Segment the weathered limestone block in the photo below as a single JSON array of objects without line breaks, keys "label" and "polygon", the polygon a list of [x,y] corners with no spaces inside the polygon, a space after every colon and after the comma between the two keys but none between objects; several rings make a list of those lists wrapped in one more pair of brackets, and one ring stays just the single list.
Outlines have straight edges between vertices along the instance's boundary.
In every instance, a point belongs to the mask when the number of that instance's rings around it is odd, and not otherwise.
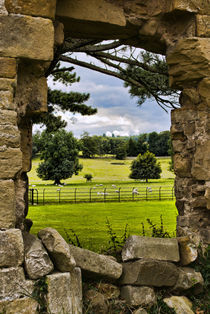
[{"label": "weathered limestone block", "polygon": [[195,245],[189,238],[190,237],[181,237],[179,238],[178,239],[179,246],[180,252],[180,259],[181,265],[185,266],[188,265],[193,262],[197,259],[198,253],[197,249]]},{"label": "weathered limestone block", "polygon": [[25,297],[24,298],[16,299],[12,301],[0,301],[0,313],[13,314],[38,314],[37,308],[38,304],[33,298]]},{"label": "weathered limestone block", "polygon": [[209,108],[210,104],[210,95],[209,91],[210,85],[210,80],[209,78],[205,78],[199,83],[198,87],[198,91],[202,99],[206,104]]},{"label": "weathered limestone block", "polygon": [[167,262],[152,260],[144,259],[132,262],[123,263],[123,273],[120,282],[122,285],[151,286],[161,287],[164,286],[174,286],[178,278],[179,274],[177,268],[174,264]]},{"label": "weathered limestone block", "polygon": [[137,236],[133,235],[127,239],[122,251],[122,261],[128,261],[133,259],[148,258],[165,261],[171,261],[178,262],[180,258],[179,255],[179,250],[178,243],[177,239],[161,238],[153,238]]},{"label": "weathered limestone block", "polygon": [[25,172],[21,172],[16,176],[15,185],[15,191],[16,211],[16,227],[22,230],[25,230],[24,220],[28,213],[28,178],[26,173]]},{"label": "weathered limestone block", "polygon": [[70,278],[71,282],[70,287],[70,293],[72,300],[72,308],[73,314],[82,314],[83,303],[82,288],[82,279],[81,270],[79,267],[75,267],[70,273]]},{"label": "weathered limestone block", "polygon": [[4,78],[0,78],[0,91],[10,91],[14,93],[14,89],[16,88],[16,79],[10,79]]},{"label": "weathered limestone block", "polygon": [[10,229],[4,231],[0,230],[0,267],[14,267],[19,266],[23,263],[24,257],[24,251],[23,240],[22,235],[20,230],[16,229]]},{"label": "weathered limestone block", "polygon": [[0,299],[6,300],[10,300],[21,297],[21,296],[25,296],[26,291],[30,294],[32,293],[33,289],[33,282],[29,280],[25,280],[25,278],[23,268],[19,267],[13,267],[9,268],[4,268],[0,269],[0,283],[1,281],[0,290]]},{"label": "weathered limestone block", "polygon": [[185,177],[190,178],[191,176],[191,161],[190,156],[179,154],[175,153],[173,158],[174,160],[174,170],[175,174],[179,176],[180,177]]},{"label": "weathered limestone block", "polygon": [[163,299],[163,300],[168,306],[169,307],[174,309],[176,313],[177,314],[194,314],[194,312],[192,310],[192,304],[189,300],[189,299],[184,296],[171,296],[173,297]]},{"label": "weathered limestone block", "polygon": [[4,145],[8,146],[6,147],[16,148],[20,147],[20,136],[19,131],[17,127],[12,125],[1,125],[0,123],[0,147]]},{"label": "weathered limestone block", "polygon": [[72,307],[71,285],[71,277],[70,273],[55,273],[47,276],[47,282],[48,288],[47,301],[48,311],[53,314],[62,313],[74,314]]},{"label": "weathered limestone block", "polygon": [[[18,115],[22,117],[38,114],[43,112],[47,112],[47,92],[48,90],[47,85],[47,81],[44,72],[48,63],[46,62],[42,63],[35,61],[27,61],[25,60],[19,63],[18,72],[18,76],[16,93],[15,98],[18,108]],[[21,129],[28,129],[30,119],[22,119],[21,124]]]},{"label": "weathered limestone block", "polygon": [[209,38],[210,36],[210,16],[208,15],[196,15],[197,34],[198,37],[205,37]]},{"label": "weathered limestone block", "polygon": [[25,254],[25,261],[24,263],[25,269],[30,279],[37,279],[42,277],[48,274],[53,271],[54,267],[47,253],[47,252],[43,246],[41,241],[34,236],[24,231],[23,235]]},{"label": "weathered limestone block", "polygon": [[210,211],[210,188],[207,188],[205,192],[205,196],[207,203],[207,209],[209,209]]},{"label": "weathered limestone block", "polygon": [[139,308],[132,313],[134,314],[147,314],[148,313],[145,309],[140,307],[141,308]]},{"label": "weathered limestone block", "polygon": [[202,276],[200,272],[196,272],[193,268],[185,267],[181,267],[177,270],[179,270],[179,276],[177,281],[174,287],[173,288],[174,291],[180,291],[187,290],[193,287],[203,287],[204,283],[203,277]]},{"label": "weathered limestone block", "polygon": [[41,239],[48,252],[54,263],[57,269],[62,272],[71,271],[76,265],[72,251],[71,251],[69,246],[59,233],[54,229],[52,228],[46,228],[38,232],[39,239],[40,238]]},{"label": "weathered limestone block", "polygon": [[198,141],[197,139],[196,148],[194,155],[192,166],[192,170],[191,172],[193,177],[197,179],[198,180],[210,180],[210,166],[209,168],[210,160],[210,139],[200,138]]},{"label": "weathered limestone block", "polygon": [[5,0],[5,5],[8,12],[11,13],[36,16],[51,18],[54,18],[55,14],[56,4],[56,0],[38,0],[40,1],[34,0],[27,1],[23,0]]},{"label": "weathered limestone block", "polygon": [[15,191],[14,184],[13,180],[2,180],[4,181],[0,181],[0,228],[11,228],[15,227],[15,219],[16,221],[15,212]]},{"label": "weathered limestone block", "polygon": [[122,265],[118,263],[110,258],[104,255],[101,255],[91,251],[70,245],[70,250],[74,257],[76,262],[76,265],[81,268],[85,275],[86,274],[91,274],[92,278],[93,276],[100,277],[105,277],[109,279],[117,279],[121,276],[122,272]]},{"label": "weathered limestone block", "polygon": [[[6,58],[0,57],[0,77],[14,79],[16,75],[16,59],[12,58]],[[1,32],[1,28],[0,26],[0,30]]]},{"label": "weathered limestone block", "polygon": [[16,106],[14,102],[13,96],[13,92],[11,91],[0,91],[0,109],[5,110],[15,110],[16,108]]},{"label": "weathered limestone block", "polygon": [[47,19],[35,17],[16,15],[10,15],[8,16],[0,16],[0,54],[3,56],[26,58],[37,60],[50,61],[53,57],[54,31],[52,21]]},{"label": "weathered limestone block", "polygon": [[175,88],[183,88],[183,83],[186,86],[190,86],[193,82],[198,81],[203,78],[209,76],[210,68],[210,61],[209,57],[210,49],[210,43],[208,38],[199,38],[193,37],[179,40],[177,44],[167,52],[167,62],[169,66],[170,84],[172,86]]},{"label": "weathered limestone block", "polygon": [[88,2],[84,0],[78,0],[77,3],[71,2],[67,0],[63,0],[62,2],[59,1],[57,5],[56,14],[58,17],[62,17],[80,20],[91,21],[102,23],[115,24],[113,25],[125,26],[126,22],[124,14],[122,7],[116,3],[110,1],[100,0],[89,0]]},{"label": "weathered limestone block", "polygon": [[174,10],[178,10],[190,12],[195,13],[199,13],[206,14],[210,13],[209,2],[208,0],[201,1],[199,0],[187,0],[189,1],[183,0],[172,0],[172,6]]},{"label": "weathered limestone block", "polygon": [[60,21],[55,21],[54,24],[54,44],[55,46],[59,46],[63,44],[64,40],[64,27],[63,23],[58,22]]},{"label": "weathered limestone block", "polygon": [[12,125],[16,126],[17,124],[17,113],[15,111],[5,110],[1,110],[0,108],[0,124],[3,125]]},{"label": "weathered limestone block", "polygon": [[8,148],[5,146],[1,146],[0,149],[0,158],[1,162],[0,167],[0,177],[1,179],[14,178],[18,171],[20,171],[22,167],[22,154],[19,148]]},{"label": "weathered limestone block", "polygon": [[141,306],[139,305],[146,306],[151,306],[155,304],[156,302],[156,296],[153,288],[148,287],[144,286],[140,287],[136,287],[127,285],[128,286],[123,286],[121,289],[121,297],[127,301],[125,302],[132,306]]},{"label": "weathered limestone block", "polygon": [[4,0],[0,0],[0,15],[8,15],[8,13],[6,9],[5,5],[4,1],[5,2]]}]

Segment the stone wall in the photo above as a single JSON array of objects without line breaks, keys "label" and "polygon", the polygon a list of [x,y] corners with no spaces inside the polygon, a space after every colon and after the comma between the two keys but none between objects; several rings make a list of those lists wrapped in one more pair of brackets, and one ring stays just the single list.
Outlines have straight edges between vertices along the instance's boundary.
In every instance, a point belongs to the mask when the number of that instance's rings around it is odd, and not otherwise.
[{"label": "stone wall", "polygon": [[[197,245],[201,242],[205,245],[210,243],[209,215],[210,205],[210,73],[210,5],[209,0],[153,0],[149,1],[139,0],[109,0],[91,1],[80,0],[76,2],[72,0],[0,0],[0,161],[0,231],[8,233],[11,227],[15,235],[11,236],[5,235],[7,242],[14,246],[16,236],[27,227],[25,218],[28,210],[27,192],[28,186],[27,174],[31,166],[32,128],[31,117],[46,110],[47,98],[47,86],[45,73],[53,59],[54,49],[63,42],[63,24],[64,33],[78,38],[102,38],[106,39],[119,38],[125,43],[147,49],[153,52],[166,54],[169,67],[170,83],[172,87],[181,90],[180,100],[181,108],[172,111],[172,125],[171,129],[174,152],[174,162],[176,177],[175,189],[176,193],[176,202],[179,213],[177,224],[178,235],[188,235]],[[3,263],[1,267],[2,281],[2,289],[6,289],[7,283],[12,278],[17,277],[21,282],[25,280],[22,268],[20,266],[23,261],[22,256],[12,265]],[[12,286],[5,298],[10,297],[10,292],[19,294]],[[70,280],[60,279],[53,275],[52,282],[59,284],[59,280]],[[0,254],[6,259],[6,252]],[[20,256],[22,249],[20,244]],[[24,300],[26,306],[28,300]]]}]

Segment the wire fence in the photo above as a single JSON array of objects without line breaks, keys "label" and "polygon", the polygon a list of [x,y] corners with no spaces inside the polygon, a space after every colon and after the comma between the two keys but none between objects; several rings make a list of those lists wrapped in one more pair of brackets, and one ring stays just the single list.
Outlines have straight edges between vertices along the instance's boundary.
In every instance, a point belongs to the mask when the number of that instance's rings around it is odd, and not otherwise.
[{"label": "wire fence", "polygon": [[122,187],[97,189],[95,187],[91,188],[58,188],[57,190],[43,189],[29,189],[29,205],[35,205],[41,204],[43,205],[48,204],[75,203],[83,203],[106,202],[136,201],[147,200],[145,201],[156,200],[172,200],[175,198],[174,191],[174,187],[166,186],[162,187],[146,187],[120,188]]}]

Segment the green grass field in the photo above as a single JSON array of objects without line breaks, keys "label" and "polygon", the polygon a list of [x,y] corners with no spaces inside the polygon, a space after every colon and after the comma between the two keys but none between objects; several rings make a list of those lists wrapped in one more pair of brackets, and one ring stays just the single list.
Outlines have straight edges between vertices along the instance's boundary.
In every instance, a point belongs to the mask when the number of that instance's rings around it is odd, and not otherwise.
[{"label": "green grass field", "polygon": [[[124,161],[117,161],[116,159],[108,158],[86,159],[80,158],[80,161],[83,165],[83,169],[78,176],[74,176],[66,180],[62,180],[62,184],[64,181],[67,187],[90,187],[96,184],[102,184],[106,187],[110,187],[113,183],[119,186],[144,186],[148,185],[144,182],[136,181],[132,179],[129,179],[130,167],[132,160],[128,159]],[[149,180],[149,185],[155,186],[161,186],[165,185],[169,186],[173,186],[174,182],[174,174],[168,170],[170,158],[159,158],[162,170],[161,179],[155,180]],[[53,181],[43,181],[37,177],[36,170],[37,167],[40,162],[39,158],[35,158],[32,163],[32,169],[29,175],[29,185],[36,185],[37,189],[45,188],[56,189],[57,187],[53,185]],[[90,173],[94,176],[92,182],[87,184],[84,178],[84,174],[88,174],[86,173]]]},{"label": "green grass field", "polygon": [[106,203],[77,204],[51,205],[30,207],[28,218],[30,218],[35,222],[31,232],[36,234],[41,228],[50,227],[57,229],[66,239],[64,229],[73,229],[78,236],[83,246],[83,247],[98,251],[107,247],[109,238],[107,233],[106,220],[108,218],[114,230],[119,237],[123,234],[126,223],[128,224],[128,229],[130,234],[141,234],[142,229],[141,225],[142,221],[145,225],[146,232],[149,236],[150,232],[149,226],[146,222],[146,218],[150,218],[152,222],[160,226],[160,215],[162,215],[165,229],[175,236],[176,217],[177,213],[175,206],[174,201],[142,201],[138,202]]},{"label": "green grass field", "polygon": [[[130,234],[141,234],[142,228],[141,223],[144,222],[146,233],[150,235],[150,230],[146,220],[148,217],[155,224],[160,225],[160,215],[162,215],[165,229],[175,236],[176,217],[177,213],[175,206],[174,201],[139,201],[137,202],[103,203],[65,204],[61,205],[57,204],[41,206],[30,206],[28,218],[32,219],[34,223],[32,229],[32,233],[36,234],[41,229],[47,227],[52,227],[56,229],[66,238],[65,230],[73,229],[78,236],[81,242],[83,247],[91,249],[98,252],[108,247],[109,238],[107,231],[106,221],[108,217],[113,229],[119,237],[123,235],[125,229],[125,225],[128,224],[128,230]],[[170,158],[159,158],[162,170],[161,179],[157,180],[149,180],[149,183],[141,182],[129,179],[130,167],[132,160],[128,159],[124,161],[120,161],[110,158],[84,159],[79,159],[83,166],[83,170],[77,176],[61,181],[66,183],[66,186],[62,187],[62,191],[66,188],[87,188],[95,186],[97,184],[103,184],[103,188],[105,187],[109,188],[113,184],[123,188],[125,187],[166,186],[173,187],[174,181],[174,174],[168,171]],[[31,186],[34,184],[39,191],[46,189],[52,191],[59,187],[54,186],[52,181],[43,181],[36,176],[36,169],[40,161],[37,157],[33,162],[32,170],[29,174],[29,181]],[[87,173],[93,174],[93,181],[89,183],[82,177]],[[71,235],[71,231],[67,231]]]}]

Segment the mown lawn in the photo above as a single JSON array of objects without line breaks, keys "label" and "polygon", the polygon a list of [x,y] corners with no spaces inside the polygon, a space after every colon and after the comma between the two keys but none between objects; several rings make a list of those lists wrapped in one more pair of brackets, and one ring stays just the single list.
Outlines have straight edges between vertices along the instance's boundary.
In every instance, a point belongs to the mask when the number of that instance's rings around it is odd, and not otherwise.
[{"label": "mown lawn", "polygon": [[32,218],[34,225],[32,228],[32,233],[36,234],[41,228],[50,227],[57,229],[66,239],[66,235],[63,229],[67,229],[69,234],[73,235],[69,229],[73,229],[79,238],[83,247],[91,249],[98,252],[108,247],[109,237],[107,233],[108,230],[106,225],[107,217],[113,229],[119,237],[123,235],[125,229],[125,225],[128,224],[128,228],[129,234],[141,234],[143,221],[147,235],[151,234],[150,233],[149,225],[146,221],[147,217],[154,223],[160,226],[160,215],[162,215],[165,229],[175,236],[176,220],[177,211],[175,207],[174,201],[141,201],[137,202],[108,203],[72,204],[56,205],[34,206],[30,206],[28,218]]}]

